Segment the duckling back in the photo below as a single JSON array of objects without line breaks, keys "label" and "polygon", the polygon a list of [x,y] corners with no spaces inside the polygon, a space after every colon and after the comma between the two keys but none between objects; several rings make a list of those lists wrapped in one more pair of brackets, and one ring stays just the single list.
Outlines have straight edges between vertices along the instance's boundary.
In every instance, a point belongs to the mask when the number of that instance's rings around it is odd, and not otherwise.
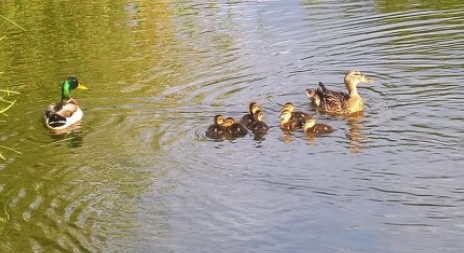
[{"label": "duckling back", "polygon": [[206,131],[206,137],[212,139],[221,139],[225,137],[226,132],[224,127],[219,125],[213,124],[209,126]]},{"label": "duckling back", "polygon": [[238,123],[234,123],[234,124],[229,127],[228,126],[227,133],[230,139],[231,138],[238,138],[243,137],[247,135],[248,131],[242,124]]},{"label": "duckling back", "polygon": [[255,122],[254,117],[252,114],[249,113],[245,115],[240,119],[240,124],[241,124],[247,128],[250,128],[253,123]]}]

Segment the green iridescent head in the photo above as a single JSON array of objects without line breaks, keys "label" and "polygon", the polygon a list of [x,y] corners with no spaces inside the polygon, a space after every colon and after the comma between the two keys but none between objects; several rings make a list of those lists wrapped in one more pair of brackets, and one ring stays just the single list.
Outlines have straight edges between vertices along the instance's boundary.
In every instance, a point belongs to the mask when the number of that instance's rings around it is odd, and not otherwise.
[{"label": "green iridescent head", "polygon": [[86,90],[87,88],[78,81],[76,77],[67,77],[64,82],[62,86],[62,100],[69,100],[70,98],[70,94],[71,90],[77,89]]}]

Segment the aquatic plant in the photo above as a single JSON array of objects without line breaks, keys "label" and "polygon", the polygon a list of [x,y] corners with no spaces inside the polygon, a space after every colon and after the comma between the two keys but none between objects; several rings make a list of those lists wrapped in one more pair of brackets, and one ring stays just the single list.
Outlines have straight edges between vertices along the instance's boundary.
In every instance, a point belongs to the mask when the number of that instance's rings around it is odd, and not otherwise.
[{"label": "aquatic plant", "polygon": [[[5,99],[5,96],[17,95],[20,94],[19,92],[5,89],[0,89],[0,114],[1,116],[8,117],[6,113],[9,109],[13,107],[17,100],[11,100]],[[9,18],[5,16],[0,14],[0,17],[5,20],[1,25],[0,23],[0,27],[4,25],[7,22],[15,26],[24,31],[26,31],[25,29],[15,22]],[[22,153],[6,146],[0,145],[0,148],[3,149],[19,154],[23,154]],[[6,160],[6,159],[0,151],[0,159]],[[6,35],[0,36],[0,41],[2,41],[6,36],[4,36]],[[7,121],[3,121],[0,117],[0,122],[5,122]],[[1,75],[4,72],[0,72]]]},{"label": "aquatic plant", "polygon": [[[0,89],[0,115],[5,116],[3,117],[7,117],[9,116],[5,113],[16,103],[17,100],[16,99],[11,101],[4,98],[5,95],[2,95],[6,93],[6,96],[9,96],[13,94],[20,94],[19,92],[8,90]],[[8,150],[14,152],[18,154],[21,154],[21,152],[15,150],[5,146],[1,145],[0,144],[0,148]],[[6,159],[0,151],[0,158],[4,160],[6,160]],[[4,121],[0,119],[0,123],[2,121]]]}]

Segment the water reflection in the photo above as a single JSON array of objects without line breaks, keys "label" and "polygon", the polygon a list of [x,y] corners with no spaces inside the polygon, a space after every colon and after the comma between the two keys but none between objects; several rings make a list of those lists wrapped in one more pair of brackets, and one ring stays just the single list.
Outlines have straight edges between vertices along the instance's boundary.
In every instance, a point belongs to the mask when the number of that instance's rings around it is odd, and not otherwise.
[{"label": "water reflection", "polygon": [[282,140],[284,143],[288,143],[292,142],[292,135],[291,131],[285,129],[281,129],[283,135]]},{"label": "water reflection", "polygon": [[82,146],[83,139],[83,135],[81,127],[81,122],[80,122],[71,126],[66,129],[60,130],[55,130],[47,129],[49,132],[50,136],[53,140],[53,143],[66,143],[67,147],[72,148],[76,148]]},{"label": "water reflection", "polygon": [[349,141],[349,147],[350,151],[354,154],[359,154],[363,148],[364,148],[362,144],[365,139],[363,132],[362,120],[364,119],[364,114],[363,112],[355,114],[346,116],[346,120],[348,124],[349,129],[348,130],[347,137]]}]

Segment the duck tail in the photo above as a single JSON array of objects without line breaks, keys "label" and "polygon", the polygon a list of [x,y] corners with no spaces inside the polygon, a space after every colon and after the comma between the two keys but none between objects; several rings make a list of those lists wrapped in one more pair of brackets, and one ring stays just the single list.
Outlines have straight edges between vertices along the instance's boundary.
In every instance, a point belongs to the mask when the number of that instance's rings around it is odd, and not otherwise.
[{"label": "duck tail", "polygon": [[308,97],[316,106],[320,106],[321,102],[324,102],[325,95],[327,90],[323,83],[321,82],[319,82],[319,84],[317,88],[315,89],[308,89],[307,88],[306,93]]},{"label": "duck tail", "polygon": [[48,121],[47,123],[49,127],[54,128],[60,127],[66,124],[66,118],[58,114],[54,113],[48,116]]},{"label": "duck tail", "polygon": [[327,92],[327,88],[325,86],[322,82],[319,82],[319,86],[317,87],[317,91],[316,91],[319,95],[319,96],[323,97],[325,96]]}]

